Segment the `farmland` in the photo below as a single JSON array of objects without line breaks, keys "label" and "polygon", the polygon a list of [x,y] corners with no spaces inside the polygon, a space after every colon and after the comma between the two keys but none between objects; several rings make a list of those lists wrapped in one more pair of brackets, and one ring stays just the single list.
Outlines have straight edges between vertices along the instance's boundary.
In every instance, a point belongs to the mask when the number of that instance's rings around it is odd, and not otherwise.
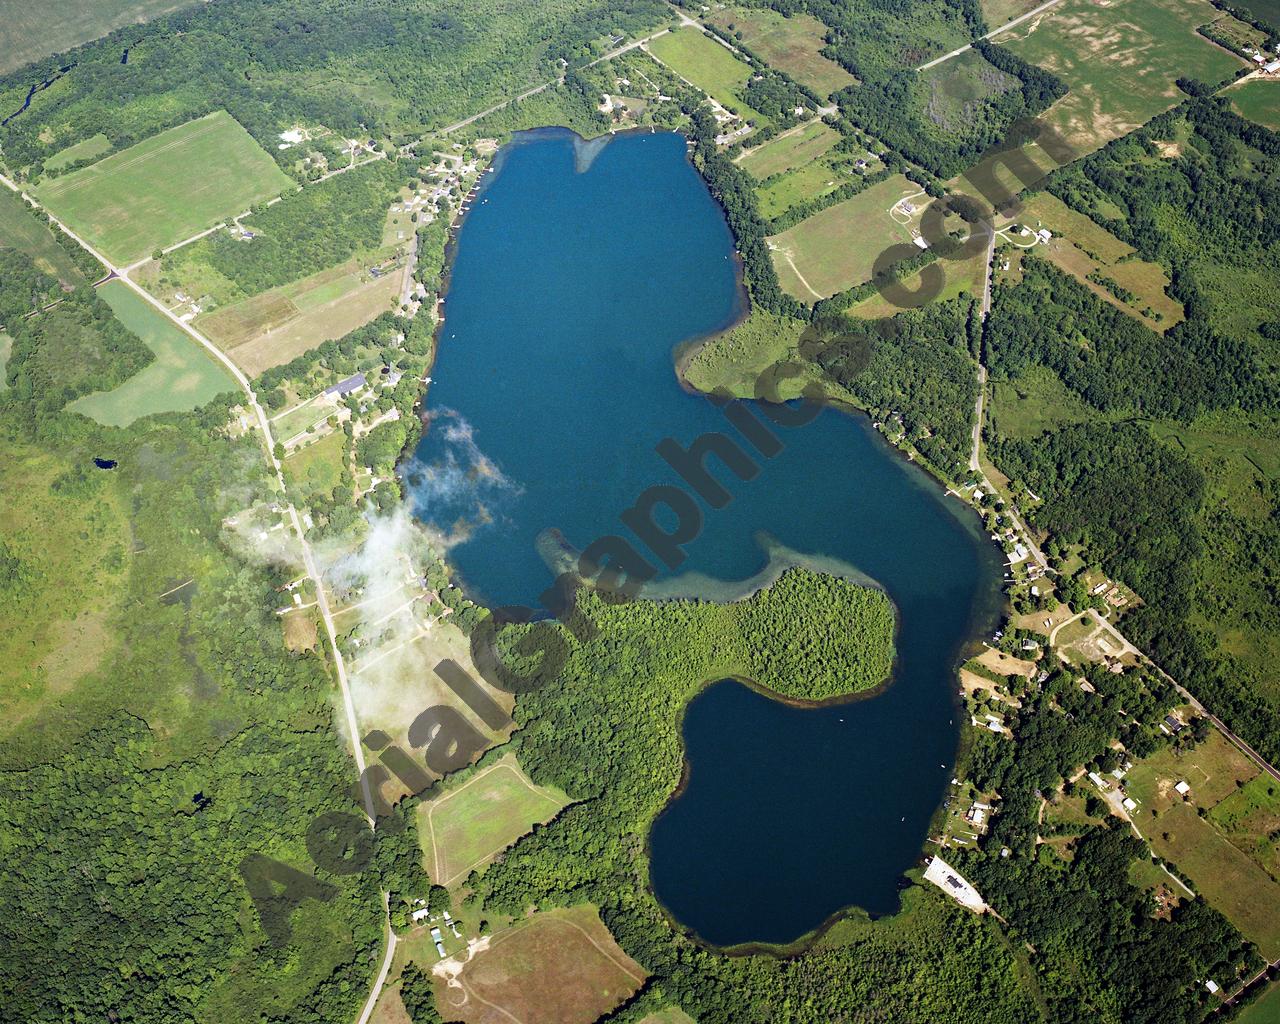
[{"label": "farmland", "polygon": [[52,213],[119,265],[139,261],[157,248],[176,243],[292,186],[292,182],[239,124],[223,110],[161,133],[83,169],[40,183],[35,192]]},{"label": "farmland", "polygon": [[195,0],[96,0],[93,4],[79,0],[45,0],[37,4],[4,4],[3,26],[0,30],[0,74],[5,74],[47,55],[59,52],[98,38],[124,25],[146,20],[192,5]]},{"label": "farmland", "polygon": [[1082,156],[1127,133],[1177,103],[1182,95],[1174,83],[1179,76],[1216,84],[1234,73],[1244,63],[1195,33],[1195,28],[1216,18],[1219,12],[1205,0],[1119,0],[1102,6],[1086,0],[1064,0],[1061,4],[996,37],[993,41],[1060,77],[1071,90],[1043,116]]},{"label": "farmland", "polygon": [[[1271,959],[1280,956],[1280,886],[1256,860],[1258,850],[1241,851],[1241,832],[1247,822],[1259,824],[1274,802],[1274,781],[1270,792],[1253,781],[1260,775],[1255,765],[1214,730],[1201,744],[1183,753],[1168,747],[1135,764],[1128,777],[1129,794],[1140,804],[1133,817],[1157,855],[1166,859]],[[1191,788],[1185,796],[1178,794],[1174,786],[1184,780]]]},{"label": "farmland", "polygon": [[910,230],[889,216],[889,211],[902,197],[919,191],[918,187],[899,173],[851,198],[823,210],[770,240],[775,268],[784,289],[804,302],[826,297],[870,279],[875,260],[888,246],[911,242]]},{"label": "farmland", "polygon": [[29,255],[40,270],[61,280],[65,285],[76,285],[84,283],[84,277],[52,236],[48,227],[39,220],[16,194],[4,188],[0,188],[0,247],[15,248]]},{"label": "farmland", "polygon": [[737,58],[723,45],[702,31],[689,28],[682,28],[653,40],[648,47],[651,54],[677,74],[705,92],[727,109],[746,119],[764,123],[766,119],[741,99],[740,92],[750,79],[752,72],[750,66]]},{"label": "farmland", "polygon": [[85,395],[67,407],[108,426],[125,426],[146,415],[195,409],[219,394],[237,389],[234,380],[198,343],[174,325],[123,282],[113,281],[99,288],[98,293],[111,307],[117,318],[152,350],[157,358],[142,370],[113,390]]},{"label": "farmland", "polygon": [[760,181],[775,175],[793,171],[820,157],[840,140],[840,136],[832,129],[820,121],[812,121],[793,133],[778,137],[744,153],[738,161],[739,165]]},{"label": "farmland", "polygon": [[464,881],[470,872],[486,863],[535,825],[552,819],[568,802],[562,794],[531,784],[512,757],[507,757],[476,774],[466,781],[420,807],[420,827],[429,874],[443,884],[452,886]]},{"label": "farmland", "polygon": [[44,161],[45,171],[57,171],[78,161],[95,159],[111,151],[112,144],[105,134],[100,133],[58,152]]},{"label": "farmland", "polygon": [[474,952],[447,986],[437,985],[437,1001],[442,1017],[471,1024],[507,1024],[514,1019],[526,1024],[590,1024],[631,995],[644,982],[645,972],[620,949],[592,907],[584,905],[565,910],[546,911],[521,920],[492,936],[485,947]]},{"label": "farmland", "polygon": [[805,14],[794,14],[789,17],[767,8],[749,9],[733,7],[725,9],[716,9],[706,16],[707,22],[731,34],[741,33],[741,42],[762,60],[823,97],[857,82],[856,78],[838,64],[822,55],[827,27],[815,18]]},{"label": "farmland", "polygon": [[1280,82],[1268,79],[1251,79],[1227,90],[1223,94],[1230,100],[1235,110],[1243,116],[1274,131],[1280,131]]}]

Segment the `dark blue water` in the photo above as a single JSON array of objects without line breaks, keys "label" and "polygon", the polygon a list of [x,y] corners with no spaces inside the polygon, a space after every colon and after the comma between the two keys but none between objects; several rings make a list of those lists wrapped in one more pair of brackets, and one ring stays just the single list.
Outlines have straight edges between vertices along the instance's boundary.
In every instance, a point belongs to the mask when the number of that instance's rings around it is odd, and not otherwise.
[{"label": "dark blue water", "polygon": [[[451,556],[470,592],[489,603],[537,605],[552,576],[537,539],[551,527],[575,550],[610,532],[635,540],[618,518],[648,486],[682,482],[653,449],[666,436],[687,445],[706,431],[734,432],[713,404],[680,388],[673,366],[673,346],[722,327],[740,312],[731,234],[676,135],[629,135],[589,150],[564,132],[534,134],[505,149],[460,232],[429,405],[433,418],[410,473],[421,517],[460,540]],[[892,687],[871,699],[820,709],[789,708],[730,681],[713,686],[690,705],[685,725],[690,771],[687,787],[651,831],[651,879],[656,894],[680,921],[714,944],[792,940],[851,903],[878,914],[895,910],[898,878],[919,856],[929,818],[946,790],[957,735],[951,696],[958,649],[994,611],[1001,574],[998,553],[922,473],[903,462],[858,418],[828,410],[809,426],[775,431],[786,446],[750,483],[722,474],[734,500],[723,510],[706,507],[703,531],[689,546],[677,588],[722,596],[768,568],[767,543],[855,567],[887,588],[900,613],[899,658]]]}]

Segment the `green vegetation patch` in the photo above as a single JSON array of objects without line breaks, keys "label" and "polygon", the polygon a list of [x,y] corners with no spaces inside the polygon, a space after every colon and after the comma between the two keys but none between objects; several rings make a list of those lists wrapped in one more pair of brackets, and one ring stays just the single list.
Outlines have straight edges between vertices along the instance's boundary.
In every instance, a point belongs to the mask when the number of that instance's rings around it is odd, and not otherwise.
[{"label": "green vegetation patch", "polygon": [[707,22],[728,33],[750,50],[760,59],[823,97],[857,82],[854,76],[821,52],[826,45],[827,27],[815,18],[803,13],[793,13],[787,16],[768,8],[749,9],[740,7],[721,8],[717,6],[706,17]]},{"label": "green vegetation patch", "polygon": [[911,234],[907,227],[891,218],[888,212],[905,196],[918,192],[920,188],[900,174],[896,174],[853,197],[819,212],[769,240],[774,266],[783,289],[802,301],[808,302],[833,295],[871,278],[873,265],[878,256],[891,245],[911,242]]},{"label": "green vegetation patch", "polygon": [[129,264],[145,257],[157,248],[176,243],[287,189],[293,184],[272,159],[228,113],[219,111],[164,132],[80,170],[42,182],[35,191],[42,204],[117,264]]},{"label": "green vegetation patch", "polygon": [[728,48],[711,36],[700,30],[686,27],[667,33],[648,44],[651,54],[669,67],[677,74],[705,92],[726,108],[747,120],[763,124],[769,123],[768,119],[748,105],[742,98],[742,92],[752,75],[752,68],[732,54]]},{"label": "green vegetation patch", "polygon": [[78,412],[108,426],[125,426],[144,416],[199,408],[221,393],[239,390],[238,386],[226,368],[200,345],[123,282],[113,281],[98,290],[121,323],[144,342],[155,355],[154,361],[113,390],[97,392],[83,396],[68,406],[69,411]]},{"label": "green vegetation patch", "polygon": [[[15,250],[25,255],[39,272],[58,278],[64,285],[73,286],[85,283],[85,276],[64,247],[60,245],[48,226],[21,198],[6,188],[0,188],[0,248]],[[12,278],[6,278],[6,292],[12,285]]]},{"label": "green vegetation patch", "polygon": [[60,151],[43,162],[45,171],[59,171],[76,162],[95,159],[110,151],[112,147],[112,143],[105,134],[99,133]]},{"label": "green vegetation patch", "polygon": [[756,178],[762,180],[777,174],[783,174],[801,168],[824,154],[841,139],[839,134],[823,122],[814,120],[788,134],[769,141],[744,153],[737,163]]},{"label": "green vegetation patch", "polygon": [[459,785],[449,787],[437,797],[418,806],[419,830],[428,872],[439,884],[454,886],[465,881],[472,871],[480,869],[536,825],[549,821],[567,805],[569,799],[554,789],[535,786],[521,770],[514,757],[505,757],[472,775]]}]

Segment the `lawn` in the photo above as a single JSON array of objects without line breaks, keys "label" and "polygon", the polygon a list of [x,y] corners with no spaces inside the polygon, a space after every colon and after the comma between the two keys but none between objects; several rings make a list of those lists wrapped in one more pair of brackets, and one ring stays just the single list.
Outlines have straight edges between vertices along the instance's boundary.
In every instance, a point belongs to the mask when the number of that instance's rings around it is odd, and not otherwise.
[{"label": "lawn", "polygon": [[653,40],[648,46],[650,53],[677,74],[705,92],[726,108],[745,119],[764,125],[770,123],[768,119],[751,108],[738,95],[752,75],[751,67],[736,57],[722,44],[698,29],[681,28]]},{"label": "lawn", "polygon": [[235,380],[202,346],[177,327],[123,282],[113,281],[99,288],[99,294],[111,307],[117,318],[155,353],[157,359],[114,390],[84,395],[67,407],[108,426],[125,426],[144,416],[165,412],[186,411],[200,407],[219,394],[238,389]]},{"label": "lawn", "polygon": [[592,906],[582,905],[574,908],[545,911],[523,919],[490,937],[487,948],[474,953],[449,987],[437,982],[437,1006],[443,1018],[474,1024],[590,1024],[632,995],[645,980],[645,972],[620,949]]},{"label": "lawn", "polygon": [[293,183],[246,131],[223,110],[163,132],[90,166],[36,186],[37,197],[55,215],[120,266],[143,259],[155,249],[176,243],[291,187]]},{"label": "lawn", "polygon": [[81,160],[97,158],[111,150],[112,144],[105,134],[100,133],[66,148],[48,158],[44,162],[45,171],[55,171]]},{"label": "lawn", "polygon": [[757,179],[762,181],[774,175],[793,171],[806,165],[820,157],[840,140],[840,135],[820,120],[813,120],[791,134],[773,139],[760,146],[744,152],[738,161],[739,165]]},{"label": "lawn", "polygon": [[919,191],[919,187],[899,173],[855,196],[819,212],[769,240],[780,283],[787,292],[806,302],[827,297],[870,279],[876,258],[891,245],[910,243],[911,235],[907,227],[894,221],[888,212],[902,197]]},{"label": "lawn", "polygon": [[3,5],[3,21],[0,30],[0,74],[5,74],[47,55],[61,52],[101,37],[127,24],[148,20],[194,4],[194,0],[95,0],[91,4],[81,0],[44,0],[40,3],[7,3]]},{"label": "lawn", "polygon": [[1214,84],[1230,77],[1244,62],[1195,33],[1196,28],[1215,19],[1219,12],[1206,0],[1117,0],[1103,5],[1092,0],[1064,0],[1060,4],[992,40],[1060,77],[1071,90],[1044,115],[1048,123],[1061,132],[1081,156],[1123,135],[1177,104],[1184,97],[1174,83],[1178,77],[1188,77]]},{"label": "lawn", "polygon": [[427,871],[433,880],[450,887],[464,882],[471,871],[483,865],[526,833],[535,825],[551,820],[569,802],[562,793],[533,785],[520,769],[513,756],[508,756],[482,770],[419,808],[419,830],[422,837]]},{"label": "lawn", "polygon": [[740,32],[742,43],[758,57],[822,97],[855,83],[857,79],[840,65],[822,55],[827,27],[815,18],[805,14],[794,14],[788,17],[767,8],[749,9],[732,7],[722,10],[716,9],[706,16],[707,22],[731,33]]},{"label": "lawn", "polygon": [[[288,486],[297,492],[296,500],[301,504],[308,504],[313,495],[329,495],[340,482],[345,456],[345,435],[342,430],[335,430],[315,440],[291,453],[284,462],[284,472]],[[323,406],[316,408],[318,412],[329,407]],[[278,435],[282,441],[285,435]]]},{"label": "lawn", "polygon": [[1274,131],[1280,131],[1280,83],[1274,79],[1252,79],[1228,90],[1224,91],[1223,95],[1229,98],[1235,110],[1243,116]]},{"label": "lawn", "polygon": [[65,251],[52,236],[48,227],[33,215],[31,211],[18,195],[5,188],[0,188],[0,246],[18,249],[30,256],[40,270],[70,285],[84,284],[84,278]]}]

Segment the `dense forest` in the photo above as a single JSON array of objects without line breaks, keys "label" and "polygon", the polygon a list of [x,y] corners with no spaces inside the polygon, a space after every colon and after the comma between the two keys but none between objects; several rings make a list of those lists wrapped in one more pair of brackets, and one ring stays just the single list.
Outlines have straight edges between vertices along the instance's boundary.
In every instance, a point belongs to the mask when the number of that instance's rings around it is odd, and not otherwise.
[{"label": "dense forest", "polygon": [[[203,3],[141,26],[130,26],[66,55],[52,57],[0,79],[0,107],[6,116],[21,107],[30,87],[72,64],[54,88],[39,93],[30,107],[0,130],[0,142],[8,165],[37,174],[42,161],[73,142],[105,131],[115,148],[122,148],[161,130],[221,108],[227,110],[274,155],[276,134],[297,123],[321,124],[349,136],[365,132],[378,136],[437,128],[556,76],[562,60],[577,66],[601,54],[612,32],[635,33],[660,23],[670,14],[657,0],[533,0],[513,6],[498,0],[475,0],[464,5],[438,0],[375,0],[361,5],[357,18],[344,0],[273,0],[263,3]],[[129,62],[120,62],[123,47],[129,46]]]}]

